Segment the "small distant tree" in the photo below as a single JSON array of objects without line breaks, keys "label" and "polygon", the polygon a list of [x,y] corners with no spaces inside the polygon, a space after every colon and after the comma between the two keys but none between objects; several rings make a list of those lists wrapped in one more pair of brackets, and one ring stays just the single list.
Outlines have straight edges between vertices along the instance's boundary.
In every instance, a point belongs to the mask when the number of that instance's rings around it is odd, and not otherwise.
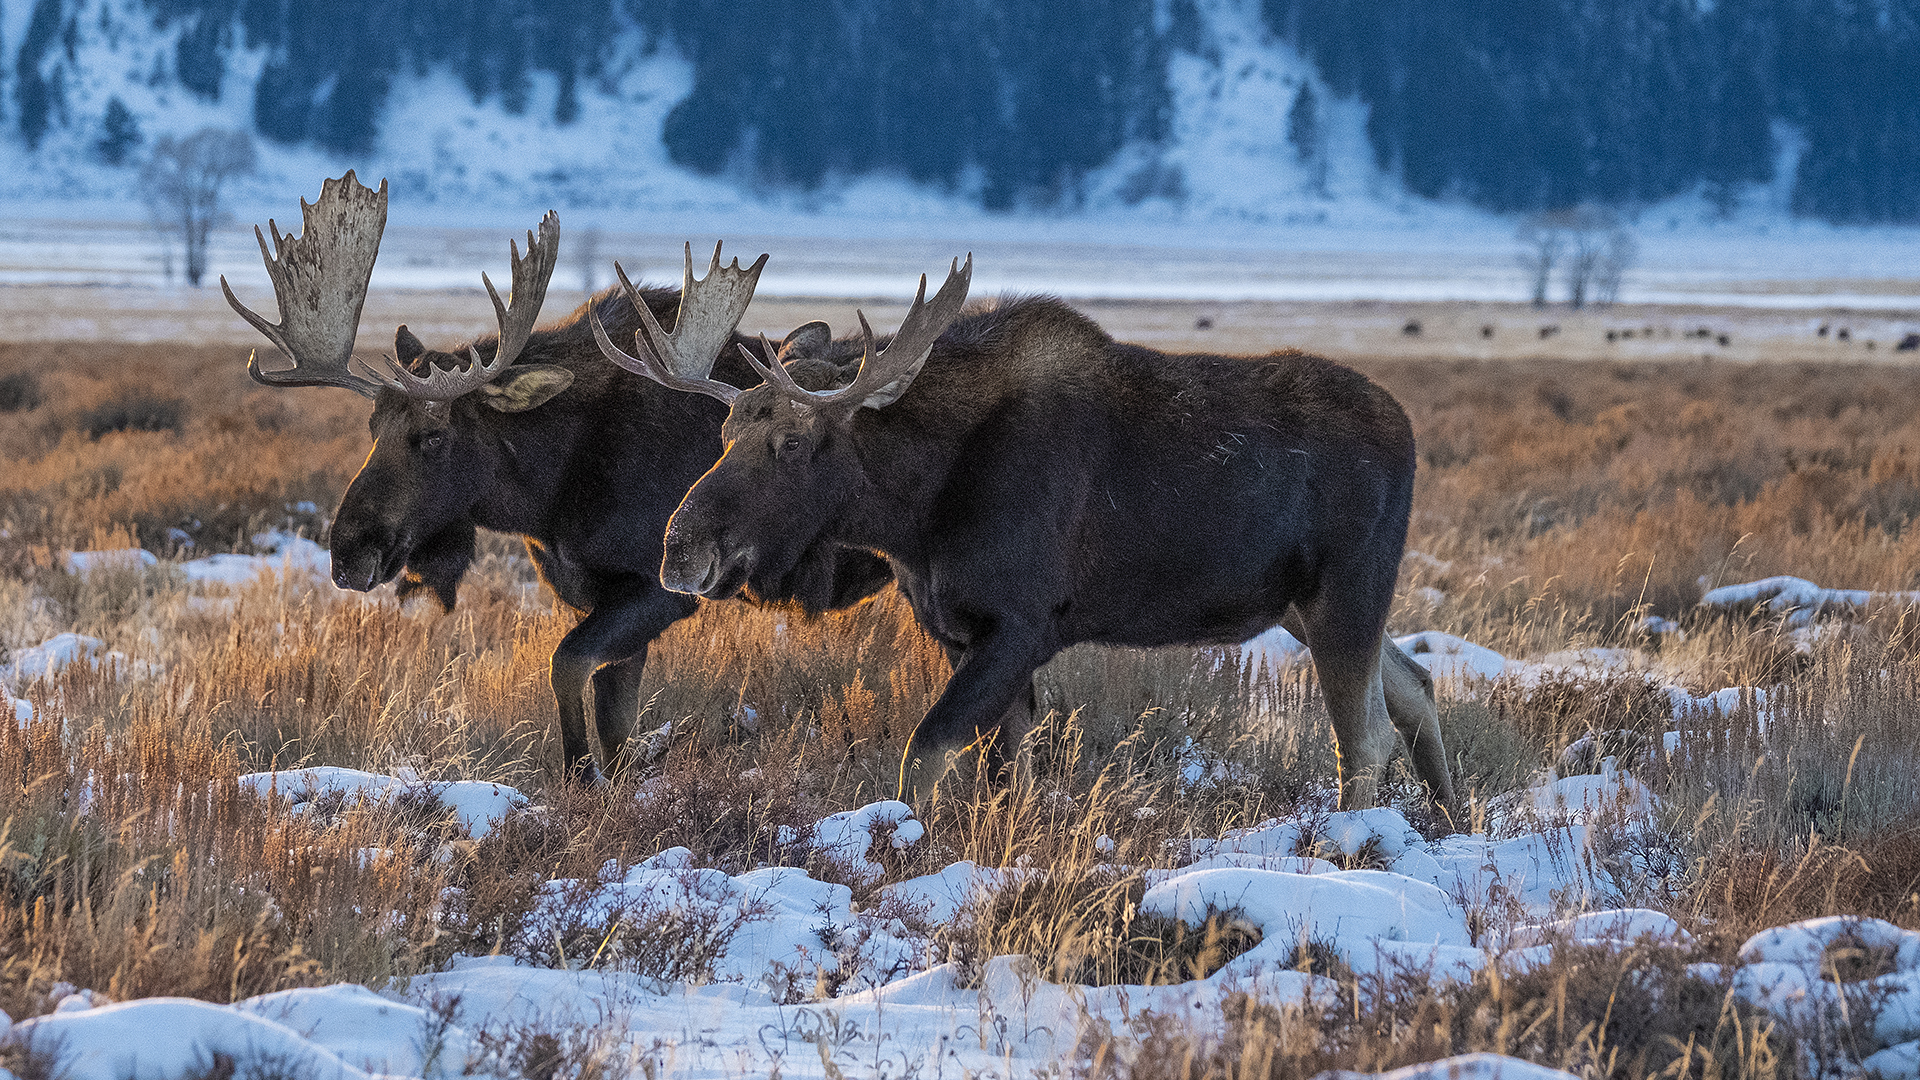
[{"label": "small distant tree", "polygon": [[597,274],[601,233],[597,227],[587,227],[574,242],[574,250],[580,274],[582,290],[588,293],[594,292],[597,286]]},{"label": "small distant tree", "polygon": [[1526,218],[1516,235],[1522,246],[1517,260],[1530,276],[1533,305],[1544,306],[1554,270],[1560,267],[1571,307],[1581,308],[1591,301],[1604,304],[1615,302],[1624,274],[1638,256],[1639,245],[1615,211],[1608,207],[1586,204],[1575,207],[1539,213]]},{"label": "small distant tree", "polygon": [[185,273],[190,284],[198,287],[206,271],[208,239],[213,226],[220,220],[219,195],[225,181],[253,170],[256,155],[251,138],[245,132],[206,128],[179,139],[165,135],[157,141],[142,171],[142,193],[154,225],[165,236],[179,238],[185,255]]},{"label": "small distant tree", "polygon": [[1548,301],[1548,291],[1553,272],[1566,245],[1566,240],[1560,225],[1553,214],[1535,214],[1523,220],[1516,237],[1521,246],[1516,260],[1529,275],[1531,286],[1531,302],[1536,307],[1544,307]]},{"label": "small distant tree", "polygon": [[126,104],[116,95],[109,99],[102,120],[102,135],[94,144],[102,160],[108,165],[119,166],[127,163],[133,152],[143,139],[138,120]]},{"label": "small distant tree", "polygon": [[1640,248],[1637,239],[1625,227],[1616,227],[1609,232],[1594,274],[1594,299],[1597,304],[1610,305],[1616,302],[1625,271],[1637,260]]},{"label": "small distant tree", "polygon": [[1310,81],[1303,79],[1287,114],[1287,140],[1293,147],[1300,162],[1309,171],[1308,189],[1314,194],[1325,195],[1327,191],[1327,159],[1324,134],[1317,97]]}]

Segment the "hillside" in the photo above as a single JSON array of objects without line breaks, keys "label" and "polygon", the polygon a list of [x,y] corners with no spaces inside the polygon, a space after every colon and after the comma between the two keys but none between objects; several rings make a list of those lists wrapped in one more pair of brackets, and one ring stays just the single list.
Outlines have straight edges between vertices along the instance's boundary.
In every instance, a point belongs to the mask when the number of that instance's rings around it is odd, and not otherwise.
[{"label": "hillside", "polygon": [[972,0],[716,4],[711,0],[477,0],[390,5],[371,0],[0,0],[0,193],[10,204],[132,196],[137,162],[156,138],[210,124],[252,131],[264,150],[259,184],[280,189],[350,166],[392,177],[397,195],[419,202],[721,209],[772,204],[800,210],[949,208],[1280,222],[1391,216],[1428,199],[1508,213],[1593,200],[1634,207],[1686,196],[1714,215],[1780,211],[1848,225],[1920,221],[1919,3],[1906,0],[1859,6],[1835,0],[1645,0],[1598,6],[1557,0],[1515,12],[1490,0],[1451,6],[1443,19],[1411,0],[1131,0],[1014,5]]}]

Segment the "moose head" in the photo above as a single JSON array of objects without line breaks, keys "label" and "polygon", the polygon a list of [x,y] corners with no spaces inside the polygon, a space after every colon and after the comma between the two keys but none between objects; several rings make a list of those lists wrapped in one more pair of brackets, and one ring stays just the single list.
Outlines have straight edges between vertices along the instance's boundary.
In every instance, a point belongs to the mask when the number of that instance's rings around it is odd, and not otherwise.
[{"label": "moose head", "polygon": [[[557,258],[560,223],[551,211],[527,237],[525,257],[511,240],[511,303],[503,302],[485,273],[480,276],[497,314],[498,336],[472,345],[465,358],[428,349],[402,324],[396,332],[394,357],[382,357],[381,367],[355,367],[351,354],[386,218],[387,184],[369,190],[350,172],[324,183],[317,203],[302,201],[303,229],[298,236],[282,235],[270,219],[273,248],[257,226],[255,232],[282,316],[276,325],[240,303],[222,276],[221,285],[229,304],[295,364],[291,369],[265,370],[250,356],[247,373],[259,384],[278,387],[325,386],[349,389],[375,401],[369,425],[375,445],[336,511],[331,531],[333,581],[342,588],[366,592],[396,577],[414,553],[452,533],[457,545],[469,512],[505,464],[510,445],[490,436],[493,417],[535,409],[568,388],[575,375],[563,365],[517,363],[539,314]],[[444,606],[453,604],[449,587],[435,587]],[[471,545],[471,525],[464,526],[465,543]]]},{"label": "moose head", "polygon": [[793,566],[861,486],[861,467],[847,431],[861,409],[882,409],[902,396],[926,362],[937,340],[965,305],[972,270],[971,255],[963,268],[956,259],[946,281],[929,302],[925,275],[899,331],[881,348],[863,313],[859,315],[864,350],[857,375],[843,388],[816,391],[803,387],[773,346],[761,338],[761,357],[743,344],[739,349],[764,382],[746,391],[710,378],[713,351],[678,348],[650,326],[653,346],[636,333],[636,355],[626,354],[601,335],[601,348],[616,364],[673,388],[716,398],[731,407],[722,429],[723,456],[690,490],[669,522],[661,570],[661,583],[673,591],[711,597],[733,595],[747,580]]}]

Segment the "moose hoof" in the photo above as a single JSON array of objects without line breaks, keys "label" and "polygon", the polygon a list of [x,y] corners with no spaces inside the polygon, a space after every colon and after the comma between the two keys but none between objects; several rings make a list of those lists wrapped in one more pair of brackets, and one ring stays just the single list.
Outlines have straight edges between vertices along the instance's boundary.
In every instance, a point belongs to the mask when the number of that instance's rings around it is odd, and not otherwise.
[{"label": "moose hoof", "polygon": [[588,757],[567,767],[562,776],[568,785],[591,791],[602,791],[610,786],[608,779],[593,759]]}]

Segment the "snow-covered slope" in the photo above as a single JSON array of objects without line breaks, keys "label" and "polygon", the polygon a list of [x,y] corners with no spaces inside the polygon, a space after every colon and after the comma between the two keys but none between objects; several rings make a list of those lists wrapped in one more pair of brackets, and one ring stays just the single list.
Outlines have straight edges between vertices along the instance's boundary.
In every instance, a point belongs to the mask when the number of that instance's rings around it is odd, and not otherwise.
[{"label": "snow-covered slope", "polygon": [[[665,115],[692,90],[692,69],[672,45],[631,26],[611,45],[610,77],[581,82],[578,117],[565,125],[554,121],[558,79],[532,72],[530,102],[515,115],[492,96],[477,103],[457,73],[444,65],[396,75],[372,150],[358,155],[260,141],[260,167],[236,183],[230,201],[243,205],[316,188],[320,178],[355,167],[365,176],[389,176],[397,199],[413,204],[586,207],[718,212],[754,207],[822,215],[973,217],[980,212],[968,192],[927,188],[884,176],[831,178],[818,190],[745,190],[737,184],[697,175],[670,162],[661,139]],[[1312,65],[1266,32],[1256,0],[1203,0],[1197,6],[1197,38],[1171,57],[1172,133],[1165,145],[1131,144],[1085,181],[1076,209],[1097,217],[1340,224],[1432,216],[1433,209],[1404,200],[1374,167],[1364,134],[1365,106],[1327,93]],[[119,204],[122,214],[138,216],[138,156],[158,138],[208,127],[253,130],[256,86],[270,58],[235,34],[222,51],[226,72],[214,101],[183,88],[175,71],[182,20],[161,28],[140,0],[80,0],[71,7],[70,32],[37,66],[60,96],[38,148],[29,150],[11,109],[0,119],[0,201],[13,213],[74,202]],[[1286,113],[1304,82],[1318,85],[1326,182],[1287,139]],[[118,99],[137,121],[142,141],[125,164],[107,165],[99,149],[110,103]],[[1,64],[16,63],[30,4],[11,3],[0,26]]]}]

